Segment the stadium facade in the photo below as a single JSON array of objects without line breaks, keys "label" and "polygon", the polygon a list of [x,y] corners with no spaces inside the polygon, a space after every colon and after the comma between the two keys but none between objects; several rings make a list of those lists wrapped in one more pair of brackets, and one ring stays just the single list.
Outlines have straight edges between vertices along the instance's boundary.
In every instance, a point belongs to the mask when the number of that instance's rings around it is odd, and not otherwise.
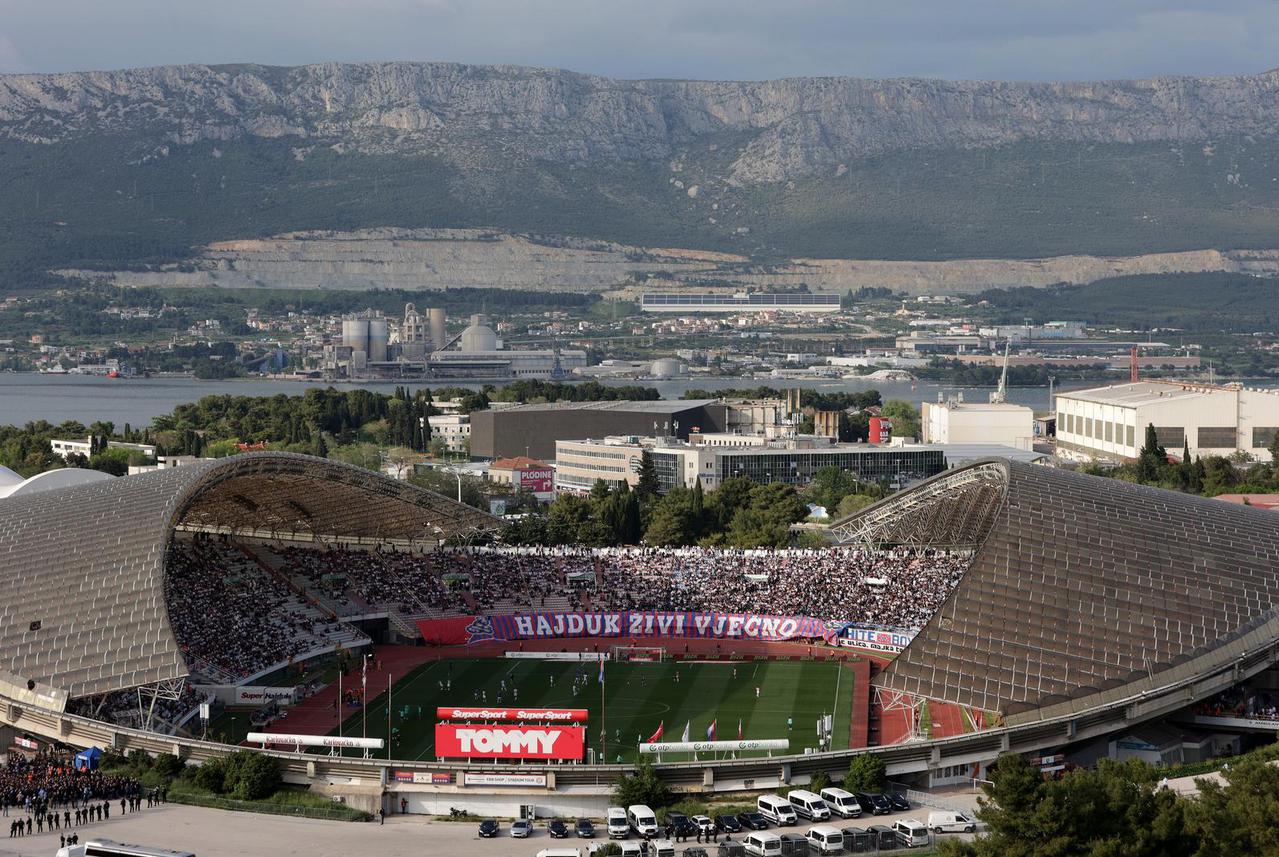
[{"label": "stadium facade", "polygon": [[[1177,712],[1279,662],[1279,619],[1272,608],[1279,591],[1279,526],[1272,512],[999,459],[948,471],[838,523],[833,532],[847,544],[971,547],[976,556],[961,582],[905,650],[874,680],[878,693],[946,701],[1002,714],[1004,726],[958,737],[873,748],[897,776],[992,760],[1000,751],[1038,751],[1106,735]],[[166,614],[166,552],[175,535],[184,531],[301,540],[420,545],[486,530],[494,519],[447,499],[356,468],[294,454],[256,453],[101,483],[66,488],[0,502],[0,643],[0,724],[71,744],[178,753],[196,762],[227,752],[223,745],[121,727],[65,712],[66,700],[182,677],[188,670]],[[665,763],[659,770],[671,784],[696,791],[770,788],[848,769],[848,751],[771,758]],[[467,770],[463,764],[320,757],[278,752],[286,777],[294,782],[386,784],[404,774]],[[545,773],[545,794],[609,782],[626,767],[603,765],[540,766],[524,763],[518,771]]]}]

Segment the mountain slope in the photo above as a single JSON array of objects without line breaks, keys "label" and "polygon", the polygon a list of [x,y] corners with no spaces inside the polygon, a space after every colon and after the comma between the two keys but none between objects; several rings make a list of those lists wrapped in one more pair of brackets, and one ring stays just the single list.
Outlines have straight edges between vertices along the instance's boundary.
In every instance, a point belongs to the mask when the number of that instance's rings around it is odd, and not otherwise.
[{"label": "mountain slope", "polygon": [[756,82],[622,81],[555,70],[426,63],[297,66],[184,66],[105,72],[0,76],[0,278],[17,279],[58,264],[111,265],[181,258],[196,244],[309,229],[485,227],[737,252],[764,259],[787,257],[934,259],[1273,247],[1279,222],[1279,72],[1237,77],[1043,84],[828,78]]}]

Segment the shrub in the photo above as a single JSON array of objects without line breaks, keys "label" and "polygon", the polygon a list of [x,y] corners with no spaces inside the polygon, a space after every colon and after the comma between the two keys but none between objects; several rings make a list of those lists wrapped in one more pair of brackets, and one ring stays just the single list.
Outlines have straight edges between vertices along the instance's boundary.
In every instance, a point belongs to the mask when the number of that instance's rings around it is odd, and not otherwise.
[{"label": "shrub", "polygon": [[233,797],[244,800],[261,800],[273,794],[280,787],[281,777],[278,761],[272,757],[260,754],[247,753],[238,766],[237,777],[231,792]]},{"label": "shrub", "polygon": [[195,777],[195,784],[199,787],[220,795],[225,791],[228,767],[227,757],[217,757],[206,761],[198,768]]},{"label": "shrub", "polygon": [[168,753],[158,754],[154,761],[154,768],[156,772],[166,777],[174,777],[181,773],[184,766],[183,762],[176,755]]},{"label": "shrub", "polygon": [[151,758],[144,749],[135,749],[128,752],[127,758],[129,765],[139,771],[151,768]]},{"label": "shrub", "polygon": [[807,788],[812,792],[820,794],[821,790],[830,786],[831,782],[830,776],[824,771],[820,771],[812,776],[811,780]]},{"label": "shrub", "polygon": [[862,754],[855,757],[852,761],[844,781],[844,788],[850,791],[874,792],[881,791],[886,781],[886,766],[881,756],[870,754]]},{"label": "shrub", "polygon": [[638,763],[635,775],[624,775],[618,781],[614,789],[613,794],[616,805],[625,806],[636,804],[644,804],[656,809],[671,803],[671,794],[669,788],[657,775],[652,763],[646,759]]}]

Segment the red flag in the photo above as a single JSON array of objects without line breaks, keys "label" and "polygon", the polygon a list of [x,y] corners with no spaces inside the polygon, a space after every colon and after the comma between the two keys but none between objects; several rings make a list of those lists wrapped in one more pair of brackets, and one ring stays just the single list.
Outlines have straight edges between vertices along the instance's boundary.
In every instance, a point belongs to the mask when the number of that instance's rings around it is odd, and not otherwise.
[{"label": "red flag", "polygon": [[712,721],[708,728],[706,733],[708,741],[716,741],[716,735],[717,719]]},{"label": "red flag", "polygon": [[664,734],[664,721],[662,721],[654,734],[650,737],[646,743],[655,743],[660,741]]}]

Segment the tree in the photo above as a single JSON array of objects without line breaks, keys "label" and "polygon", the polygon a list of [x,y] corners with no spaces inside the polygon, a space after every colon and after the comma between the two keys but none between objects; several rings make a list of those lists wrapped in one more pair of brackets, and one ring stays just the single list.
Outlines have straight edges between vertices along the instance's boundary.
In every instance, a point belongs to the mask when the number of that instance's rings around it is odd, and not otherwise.
[{"label": "tree", "polygon": [[1213,857],[1226,854],[1242,854],[1269,855],[1279,854],[1279,830],[1273,822],[1279,812],[1279,769],[1258,759],[1242,759],[1222,772],[1226,785],[1207,779],[1197,780],[1200,795],[1187,809],[1187,827],[1200,842],[1195,857]]},{"label": "tree", "polygon": [[1144,442],[1138,456],[1136,474],[1138,481],[1145,483],[1157,482],[1161,469],[1167,464],[1167,454],[1165,448],[1159,444],[1158,435],[1152,423],[1147,425]]},{"label": "tree", "polygon": [[846,790],[856,792],[878,792],[884,787],[887,777],[885,761],[878,755],[865,753],[854,757],[844,780],[843,786]]},{"label": "tree", "polygon": [[896,437],[905,437],[918,438],[920,434],[920,418],[918,410],[911,402],[903,400],[889,400],[882,406],[880,415],[890,420],[892,424],[892,434]]},{"label": "tree", "polygon": [[617,782],[613,790],[613,800],[616,805],[627,806],[639,803],[656,809],[667,805],[673,800],[669,787],[658,777],[651,761],[645,758],[639,762],[633,775],[623,775]]},{"label": "tree", "polygon": [[647,500],[658,495],[660,487],[654,463],[650,451],[646,449],[642,453],[637,485],[635,489],[642,501]]}]

